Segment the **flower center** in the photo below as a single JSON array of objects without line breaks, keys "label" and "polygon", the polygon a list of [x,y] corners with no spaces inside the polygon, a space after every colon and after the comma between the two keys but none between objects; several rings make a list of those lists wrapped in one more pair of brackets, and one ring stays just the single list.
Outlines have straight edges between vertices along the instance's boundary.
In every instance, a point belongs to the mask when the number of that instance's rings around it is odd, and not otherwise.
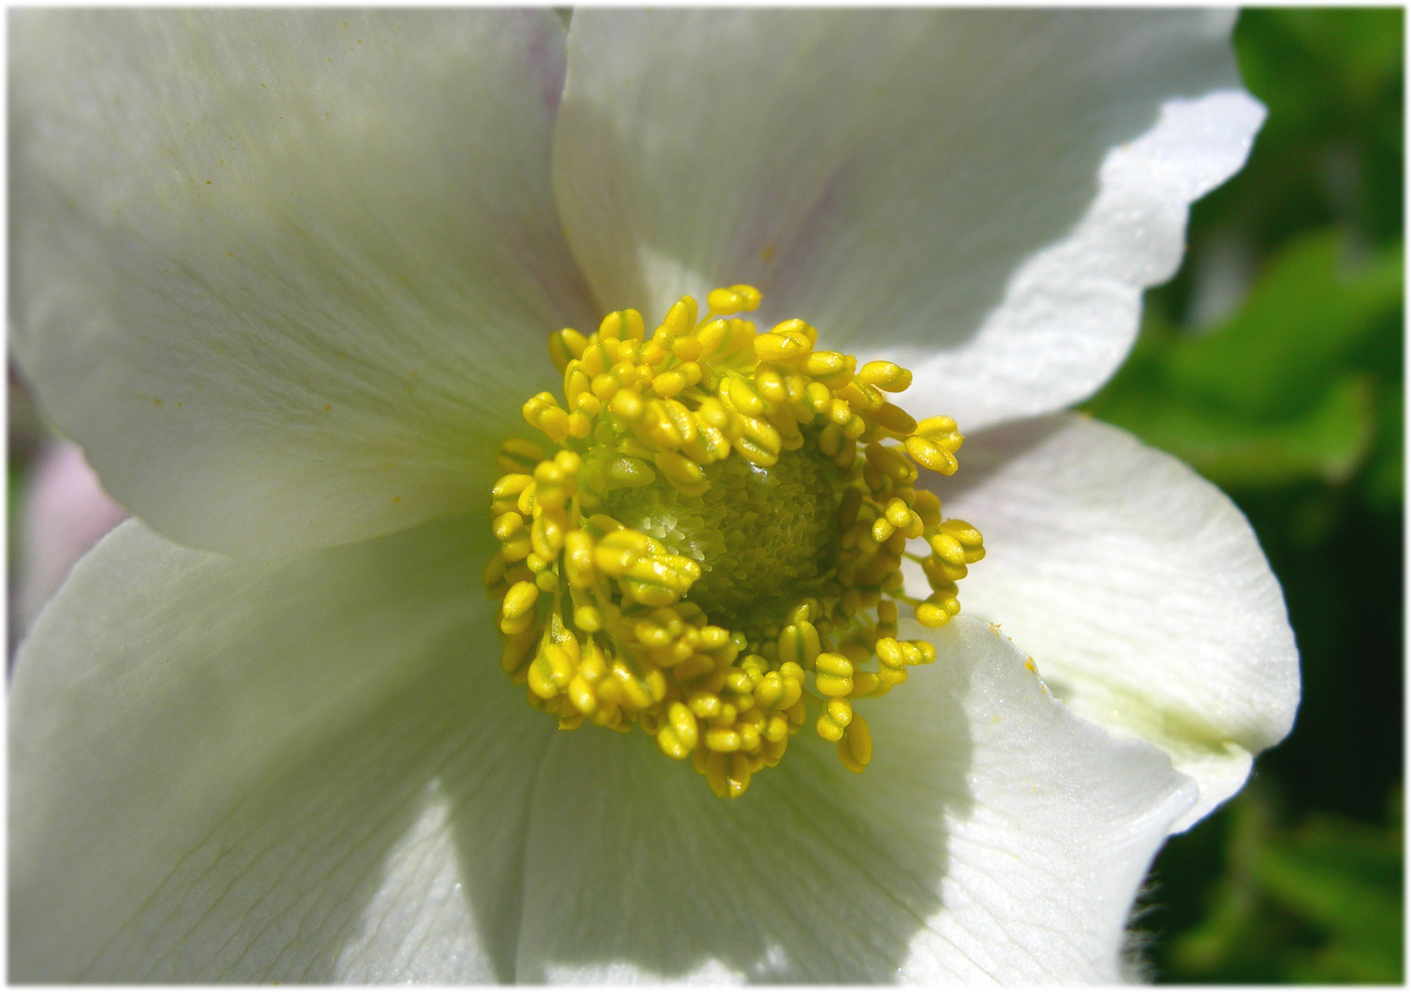
[{"label": "flower center", "polygon": [[[781,761],[789,739],[815,713],[815,732],[836,744],[843,765],[860,773],[871,759],[871,733],[852,701],[884,694],[907,678],[907,666],[935,660],[930,642],[897,639],[898,603],[909,606],[922,626],[940,627],[959,611],[955,584],[984,553],[981,534],[964,521],[943,519],[936,495],[916,487],[918,466],[950,475],[962,437],[949,417],[916,421],[884,397],[910,385],[911,373],[887,361],[857,366],[854,357],[815,349],[818,331],[800,319],[784,321],[763,334],[737,314],[757,308],[759,292],[736,285],[711,292],[703,320],[690,296],[675,304],[650,339],[636,310],[610,313],[591,337],[567,328],[551,336],[548,350],[564,377],[564,406],[548,392],[526,402],[524,417],[557,447],[552,455],[522,438],[505,442],[491,504],[500,550],[485,568],[486,589],[501,602],[502,668],[527,689],[530,703],[572,730],[589,721],[623,732],[641,726],[670,758],[691,759],[717,796],[740,796],[754,774]],[[904,557],[920,562],[933,592],[923,601],[905,595],[900,569]]]},{"label": "flower center", "polygon": [[836,559],[838,539],[834,493],[838,469],[814,444],[792,451],[781,451],[777,462],[767,469],[737,457],[713,463],[702,472],[709,487],[700,495],[687,495],[663,478],[643,487],[617,489],[604,497],[603,510],[621,524],[660,540],[671,553],[697,561],[702,573],[684,598],[702,608],[716,622],[735,627],[754,618],[782,619],[783,610],[807,590],[817,589]]}]

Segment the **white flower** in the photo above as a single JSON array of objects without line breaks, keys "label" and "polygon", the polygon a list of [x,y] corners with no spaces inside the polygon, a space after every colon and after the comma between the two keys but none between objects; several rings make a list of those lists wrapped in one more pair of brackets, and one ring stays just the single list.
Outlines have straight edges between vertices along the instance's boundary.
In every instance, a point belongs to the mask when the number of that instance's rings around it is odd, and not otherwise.
[{"label": "white flower", "polygon": [[[1238,85],[1224,12],[587,12],[566,33],[552,12],[22,13],[11,18],[13,347],[51,417],[84,448],[109,491],[136,514],[79,563],[22,648],[11,696],[11,978],[26,980],[577,980],[692,977],[804,980],[1114,980],[1132,898],[1159,843],[1241,786],[1252,754],[1287,733],[1297,698],[1296,658],[1279,591],[1247,525],[1227,499],[1180,464],[1109,427],[1052,412],[1089,394],[1115,369],[1134,337],[1141,290],[1175,270],[1188,204],[1240,165],[1263,111]],[[807,316],[833,345],[913,366],[912,413],[953,415],[971,436],[942,498],[985,531],[990,555],[965,582],[965,615],[933,635],[939,659],[869,711],[877,755],[864,775],[849,774],[808,733],[738,801],[720,801],[638,735],[558,731],[505,681],[479,570],[493,549],[485,507],[499,441],[522,430],[521,401],[557,378],[543,355],[546,332],[631,305],[656,318],[675,297],[739,281],[764,290],[763,317]]]}]

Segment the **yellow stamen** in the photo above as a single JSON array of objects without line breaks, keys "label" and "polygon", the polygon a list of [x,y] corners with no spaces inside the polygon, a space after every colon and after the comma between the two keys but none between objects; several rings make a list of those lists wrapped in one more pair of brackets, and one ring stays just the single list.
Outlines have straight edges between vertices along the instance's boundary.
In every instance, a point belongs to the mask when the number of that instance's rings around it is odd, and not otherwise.
[{"label": "yellow stamen", "polygon": [[[915,420],[883,396],[907,389],[912,373],[888,361],[858,363],[852,355],[816,350],[818,331],[801,319],[785,320],[763,334],[739,314],[757,309],[761,294],[751,286],[738,285],[711,291],[701,320],[695,299],[683,296],[649,338],[638,311],[614,311],[589,337],[567,328],[549,336],[549,355],[563,376],[563,401],[545,391],[524,403],[524,419],[550,439],[552,452],[521,438],[504,443],[490,503],[499,551],[485,567],[484,584],[500,605],[501,665],[534,705],[569,730],[588,722],[622,732],[639,725],[668,757],[691,762],[717,796],[739,797],[759,770],[777,764],[813,709],[817,734],[836,743],[842,765],[860,773],[872,759],[872,734],[854,702],[883,694],[906,680],[908,667],[935,660],[930,642],[897,640],[898,601],[910,604],[921,625],[939,627],[959,611],[956,584],[985,553],[980,532],[962,520],[943,520],[939,498],[916,485],[920,467],[950,475],[963,437],[949,417]],[[919,559],[932,592],[923,602],[904,596],[900,567],[910,541],[928,549]]]}]

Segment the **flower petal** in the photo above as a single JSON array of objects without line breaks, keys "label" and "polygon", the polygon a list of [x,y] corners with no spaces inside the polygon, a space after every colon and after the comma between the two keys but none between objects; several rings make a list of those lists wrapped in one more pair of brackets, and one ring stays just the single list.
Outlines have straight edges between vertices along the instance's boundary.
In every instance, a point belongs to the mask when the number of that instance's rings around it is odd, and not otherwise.
[{"label": "flower petal", "polygon": [[555,380],[543,353],[546,335],[567,320],[587,320],[586,291],[562,240],[548,183],[548,143],[564,67],[562,23],[545,12],[130,11],[17,13],[11,24],[12,342],[50,417],[81,445],[113,496],[176,541],[261,558],[383,533],[480,503],[493,476],[497,438],[518,427],[523,399]]},{"label": "flower petal", "polygon": [[39,618],[20,655],[10,700],[10,978],[22,981],[486,981],[512,975],[520,856],[532,770],[554,729],[500,673],[484,635],[493,620],[477,574],[488,543],[462,520],[433,523],[387,537],[256,565],[175,546],[130,520],[85,557]]},{"label": "flower petal", "polygon": [[22,522],[18,535],[20,566],[15,581],[15,608],[10,635],[15,636],[14,626],[27,627],[47,599],[56,591],[74,564],[107,532],[127,517],[127,512],[103,491],[97,477],[85,461],[81,450],[70,442],[61,441],[48,448],[36,461],[24,492]]},{"label": "flower petal", "polygon": [[961,450],[962,471],[938,486],[946,514],[968,520],[984,533],[987,555],[960,585],[963,612],[1000,624],[1022,649],[1032,653],[1045,680],[1075,711],[1120,735],[1137,735],[1165,749],[1177,768],[1200,782],[1201,802],[1176,826],[1185,829],[1243,786],[1253,754],[1278,742],[1290,731],[1299,699],[1298,656],[1280,588],[1246,519],[1226,496],[1176,459],[1147,447],[1117,428],[1081,417],[1061,416],[1016,424],[971,437]]},{"label": "flower petal", "polygon": [[528,834],[519,980],[621,981],[678,978],[807,982],[1116,980],[1125,919],[1146,867],[1170,824],[1194,799],[1194,789],[1155,749],[1139,742],[1119,742],[1056,703],[1011,643],[980,622],[962,618],[935,635],[939,659],[887,697],[857,705],[872,727],[875,757],[860,777],[842,769],[833,750],[805,727],[778,768],[760,772],[740,800],[718,801],[689,767],[667,761],[639,734],[575,733],[555,740],[536,785]]},{"label": "flower petal", "polygon": [[755,283],[765,294],[764,318],[803,316],[816,324],[830,347],[863,344],[916,370],[915,413],[953,415],[968,429],[1015,416],[1058,409],[1092,392],[1119,364],[1135,337],[1141,289],[1174,273],[1182,250],[1187,205],[1239,168],[1264,112],[1241,88],[1227,38],[1234,12],[1071,10],[588,12],[576,13],[569,39],[571,67],[554,141],[554,187],[574,252],[604,306],[649,305],[655,314],[679,294],[737,282]]}]

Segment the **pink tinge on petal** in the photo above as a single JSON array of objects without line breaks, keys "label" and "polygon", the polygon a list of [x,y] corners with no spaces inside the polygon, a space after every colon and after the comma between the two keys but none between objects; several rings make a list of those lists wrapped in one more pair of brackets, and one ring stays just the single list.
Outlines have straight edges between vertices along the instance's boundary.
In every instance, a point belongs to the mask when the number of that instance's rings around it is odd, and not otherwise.
[{"label": "pink tinge on petal", "polygon": [[562,33],[541,26],[540,30],[530,33],[527,44],[527,63],[538,77],[539,89],[545,107],[551,117],[555,115],[561,101],[567,67],[566,52]]},{"label": "pink tinge on petal", "polygon": [[79,447],[70,441],[49,447],[39,460],[25,492],[22,524],[18,539],[21,562],[17,581],[16,614],[19,625],[25,628],[67,576],[70,569],[100,538],[129,515],[126,510],[107,495]]}]

